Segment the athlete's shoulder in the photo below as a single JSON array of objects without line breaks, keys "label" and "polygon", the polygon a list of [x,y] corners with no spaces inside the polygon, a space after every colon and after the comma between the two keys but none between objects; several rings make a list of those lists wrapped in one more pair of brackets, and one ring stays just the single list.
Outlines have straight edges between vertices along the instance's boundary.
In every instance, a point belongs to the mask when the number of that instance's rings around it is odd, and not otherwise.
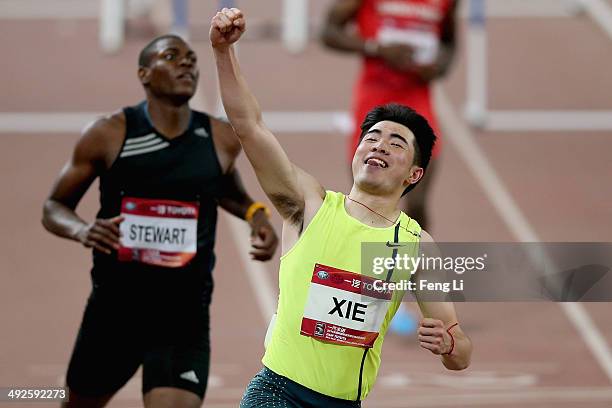
[{"label": "athlete's shoulder", "polygon": [[[311,194],[310,200],[305,201],[307,205],[312,205],[317,211],[310,211],[314,214],[320,209],[324,207],[328,210],[335,212],[339,212],[343,209],[344,205],[345,194],[341,192],[331,191],[333,190],[327,190],[322,186],[318,184],[318,188],[315,193]],[[316,180],[314,180],[317,184]]]},{"label": "athlete's shoulder", "polygon": [[191,109],[192,119],[195,129],[204,128],[207,134],[213,133],[220,130],[223,131],[232,130],[231,126],[226,119],[216,117],[212,114],[207,112],[193,109]]},{"label": "athlete's shoulder", "polygon": [[431,235],[426,231],[422,229],[421,230],[421,242],[434,243],[435,243],[435,241]]},{"label": "athlete's shoulder", "polygon": [[107,132],[121,132],[125,130],[126,116],[123,110],[119,110],[97,118],[84,127],[82,132],[83,136],[90,135],[94,136],[97,135],[104,135],[109,133]]},{"label": "athlete's shoulder", "polygon": [[419,242],[419,250],[424,256],[431,257],[436,257],[441,256],[439,245],[438,245],[430,234],[424,230],[422,230],[421,235]]},{"label": "athlete's shoulder", "polygon": [[402,211],[399,219],[400,227],[400,237],[405,238],[410,241],[413,241],[415,238],[421,240],[422,236],[422,229],[418,221],[408,215]]},{"label": "athlete's shoulder", "polygon": [[125,128],[126,118],[124,112],[121,110],[95,119],[84,128],[75,148],[75,154],[79,156],[93,160],[104,162],[108,166],[113,160],[123,142],[125,135]]},{"label": "athlete's shoulder", "polygon": [[196,121],[201,123],[210,124],[215,120],[218,120],[215,116],[210,113],[207,112],[194,109],[191,109],[191,112]]},{"label": "athlete's shoulder", "polygon": [[344,203],[344,200],[345,194],[341,192],[337,192],[332,190],[327,190],[322,187],[321,195],[324,201],[331,204],[331,203],[338,204]]}]

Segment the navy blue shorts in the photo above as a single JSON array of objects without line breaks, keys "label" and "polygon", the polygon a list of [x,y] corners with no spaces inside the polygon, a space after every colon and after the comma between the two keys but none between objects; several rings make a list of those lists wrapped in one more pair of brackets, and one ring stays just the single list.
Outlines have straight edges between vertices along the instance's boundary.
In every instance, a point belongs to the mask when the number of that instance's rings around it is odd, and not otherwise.
[{"label": "navy blue shorts", "polygon": [[352,401],[335,398],[318,393],[274,372],[265,366],[250,382],[247,388],[240,404],[240,408],[262,408],[266,407],[293,408],[361,408],[361,401]]}]

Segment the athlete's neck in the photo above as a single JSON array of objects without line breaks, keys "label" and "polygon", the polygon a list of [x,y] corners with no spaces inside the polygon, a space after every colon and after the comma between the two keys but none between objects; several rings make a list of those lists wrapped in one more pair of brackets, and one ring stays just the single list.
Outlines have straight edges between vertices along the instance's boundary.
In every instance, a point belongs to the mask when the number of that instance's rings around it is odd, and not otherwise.
[{"label": "athlete's neck", "polygon": [[172,139],[179,136],[185,132],[189,126],[191,115],[190,107],[187,103],[176,106],[171,104],[165,103],[156,99],[148,98],[146,106],[148,115],[154,128],[168,138]]},{"label": "athlete's neck", "polygon": [[399,218],[400,211],[397,207],[398,201],[397,197],[392,195],[388,196],[375,195],[359,189],[354,186],[345,202],[345,207],[349,215],[366,224],[376,227],[387,227],[393,225]]}]

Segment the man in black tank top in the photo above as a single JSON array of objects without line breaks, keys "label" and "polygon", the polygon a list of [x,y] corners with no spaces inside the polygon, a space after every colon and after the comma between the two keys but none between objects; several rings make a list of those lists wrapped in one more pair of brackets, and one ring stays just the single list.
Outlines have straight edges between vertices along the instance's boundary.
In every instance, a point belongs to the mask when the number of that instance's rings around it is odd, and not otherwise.
[{"label": "man in black tank top", "polygon": [[[268,210],[261,204],[252,202],[233,167],[241,148],[230,124],[190,109],[188,101],[195,94],[199,74],[195,52],[178,36],[162,36],[152,41],[140,52],[138,76],[146,92],[146,101],[97,120],[85,130],[70,159],[61,172],[44,206],[43,225],[53,234],[76,241],[93,250],[92,289],[67,373],[70,400],[66,407],[102,407],[143,365],[143,391],[145,406],[197,407],[201,405],[206,388],[209,365],[209,306],[213,286],[214,246],[218,205],[249,222],[254,238],[251,256],[258,260],[269,260],[276,250],[277,238],[268,220]],[[94,223],[88,224],[74,212],[81,198],[98,176],[100,180],[100,209]]]}]

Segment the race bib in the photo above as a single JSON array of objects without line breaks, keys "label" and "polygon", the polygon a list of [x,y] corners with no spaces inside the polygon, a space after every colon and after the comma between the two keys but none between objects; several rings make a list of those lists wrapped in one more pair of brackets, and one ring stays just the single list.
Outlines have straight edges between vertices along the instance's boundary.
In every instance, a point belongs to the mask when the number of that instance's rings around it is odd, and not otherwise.
[{"label": "race bib", "polygon": [[186,265],[195,257],[197,250],[197,227],[199,207],[199,203],[152,199],[132,198],[126,197],[122,199],[121,214],[125,219],[120,225],[120,230],[122,234],[118,256],[119,261],[134,261],[152,265],[168,267],[181,267]]},{"label": "race bib", "polygon": [[376,290],[375,281],[380,282],[373,278],[323,265],[316,264],[313,273],[306,305],[301,325],[301,334],[320,340],[345,345],[368,348],[372,347],[378,335],[386,314],[390,305],[392,292],[388,291]]},{"label": "race bib", "polygon": [[437,57],[439,50],[439,41],[438,37],[434,32],[389,26],[382,26],[378,32],[377,38],[380,44],[386,45],[395,44],[401,44],[411,46],[414,50],[413,61],[420,65],[428,65],[434,63]]}]

